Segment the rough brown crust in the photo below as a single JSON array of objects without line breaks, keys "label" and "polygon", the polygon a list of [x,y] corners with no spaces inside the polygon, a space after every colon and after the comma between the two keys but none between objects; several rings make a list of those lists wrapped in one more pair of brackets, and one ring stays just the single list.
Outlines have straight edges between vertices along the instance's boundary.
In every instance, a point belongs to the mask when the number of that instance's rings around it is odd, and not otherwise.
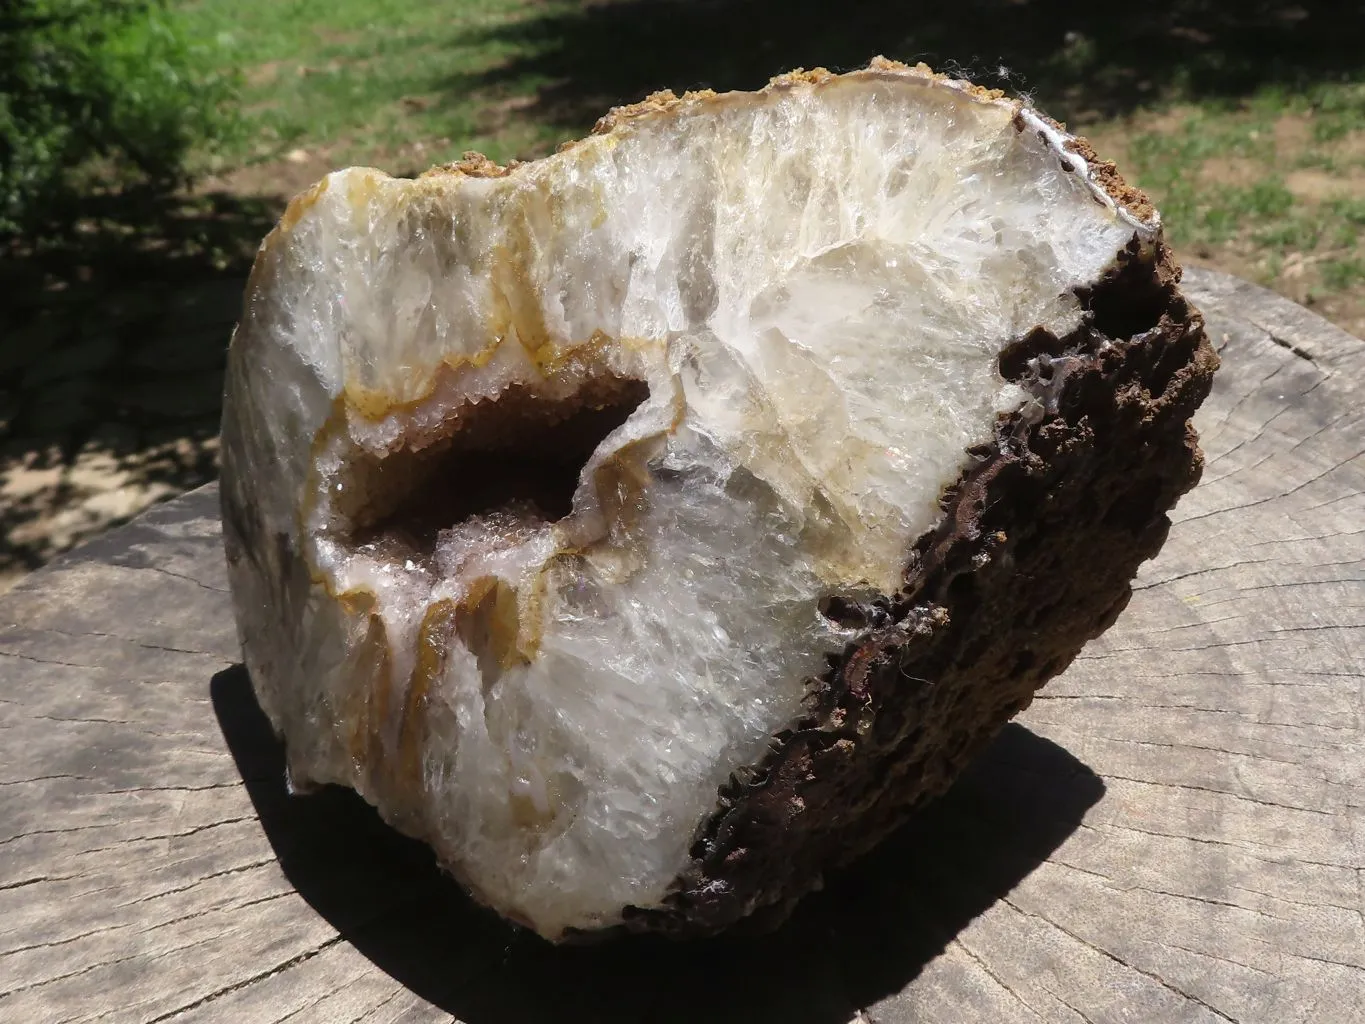
[{"label": "rough brown crust", "polygon": [[435,166],[422,173],[421,177],[425,177],[444,174],[460,174],[468,177],[483,178],[496,178],[505,177],[512,173],[521,164],[514,160],[505,166],[497,163],[482,153],[473,150],[464,152],[461,161]]},{"label": "rough brown crust", "polygon": [[[1081,157],[1090,167],[1092,178],[1107,194],[1141,221],[1149,221],[1156,213],[1156,209],[1145,192],[1125,182],[1113,161],[1104,160],[1097,155],[1089,140],[1082,136],[1071,136],[1066,144],[1067,150]],[[1059,130],[1065,131],[1065,125],[1057,124]]]},{"label": "rough brown crust", "polygon": [[995,101],[1007,98],[1003,90],[986,88],[964,80],[956,80],[945,74],[935,71],[926,63],[920,62],[913,66],[880,55],[871,59],[867,70],[872,72],[913,73],[922,77],[953,84],[967,93],[985,101]]},{"label": "rough brown crust", "polygon": [[808,716],[774,738],[769,755],[722,786],[717,810],[696,835],[692,862],[662,909],[627,908],[626,929],[682,936],[715,933],[747,918],[753,925],[776,925],[803,895],[820,885],[823,871],[865,853],[927,800],[941,793],[978,751],[1096,636],[1110,626],[1130,599],[1130,581],[1141,562],[1156,554],[1168,532],[1167,510],[1197,482],[1203,463],[1189,419],[1208,392],[1218,361],[1204,333],[1202,318],[1178,293],[1179,270],[1163,243],[1144,252],[1135,244],[1104,282],[1080,295],[1088,314],[1082,328],[1062,339],[1037,329],[1001,354],[1001,371],[1036,394],[1035,410],[999,419],[993,442],[970,451],[975,462],[943,496],[940,526],[919,538],[909,558],[902,590],[865,605],[831,600],[826,613],[864,630],[810,694]]}]

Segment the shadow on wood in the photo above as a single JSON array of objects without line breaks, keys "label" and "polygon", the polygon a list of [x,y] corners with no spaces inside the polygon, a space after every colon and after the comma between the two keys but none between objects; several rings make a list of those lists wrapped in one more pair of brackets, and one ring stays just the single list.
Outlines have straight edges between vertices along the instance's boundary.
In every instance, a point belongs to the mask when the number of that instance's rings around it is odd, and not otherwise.
[{"label": "shadow on wood", "polygon": [[311,796],[290,797],[284,786],[284,751],[255,699],[245,668],[239,664],[212,677],[211,697],[219,723],[281,869],[302,897],[362,954],[414,993],[471,1024],[549,1020],[576,1022],[732,1020],[843,1024],[855,1009],[902,988],[972,920],[1038,865],[1070,834],[1105,791],[1100,779],[1065,750],[1018,725],[1010,725],[958,784],[859,864],[832,877],[825,891],[806,900],[792,920],[772,935],[686,943],[639,938],[587,947],[554,947],[475,905],[436,865],[427,847],[390,829],[353,791],[331,786]]}]

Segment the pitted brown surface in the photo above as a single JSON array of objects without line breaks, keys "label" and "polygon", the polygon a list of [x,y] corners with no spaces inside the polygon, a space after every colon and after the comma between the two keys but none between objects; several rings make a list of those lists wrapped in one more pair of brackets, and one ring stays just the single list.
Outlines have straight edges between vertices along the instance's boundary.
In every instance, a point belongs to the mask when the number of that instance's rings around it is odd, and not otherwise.
[{"label": "pitted brown surface", "polygon": [[807,718],[774,738],[770,755],[721,789],[717,811],[697,834],[693,867],[680,878],[665,910],[630,910],[626,928],[680,935],[715,933],[751,915],[754,926],[780,924],[803,894],[819,886],[823,871],[865,853],[926,800],[943,792],[977,752],[1096,636],[1112,625],[1131,597],[1130,582],[1141,563],[1157,553],[1170,527],[1166,512],[1198,481],[1203,461],[1190,420],[1209,390],[1218,361],[1204,333],[1202,317],[1178,293],[1179,269],[1163,245],[1152,259],[1132,253],[1105,281],[1081,297],[1089,315],[1081,328],[1062,340],[1036,330],[1011,350],[1007,372],[1037,395],[1036,412],[1000,418],[993,442],[971,452],[977,462],[943,495],[941,525],[920,538],[910,556],[902,590],[863,607],[832,600],[827,613],[867,629],[812,691]]},{"label": "pitted brown surface", "polygon": [[[1065,144],[1068,150],[1078,155],[1089,164],[1093,179],[1113,199],[1140,220],[1147,221],[1157,212],[1146,192],[1127,183],[1119,172],[1115,163],[1098,156],[1089,140],[1082,136],[1074,136]],[[1065,131],[1065,125],[1057,124],[1059,130]]]},{"label": "pitted brown surface", "polygon": [[450,173],[461,174],[468,177],[485,178],[496,178],[508,176],[520,163],[512,160],[508,165],[500,165],[481,152],[471,150],[464,153],[461,161],[435,166],[423,173],[421,177]]}]

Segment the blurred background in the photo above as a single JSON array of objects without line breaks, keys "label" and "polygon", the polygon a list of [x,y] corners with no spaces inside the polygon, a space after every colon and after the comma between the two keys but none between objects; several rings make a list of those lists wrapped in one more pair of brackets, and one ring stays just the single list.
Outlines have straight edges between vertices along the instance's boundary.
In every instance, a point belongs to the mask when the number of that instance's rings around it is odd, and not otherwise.
[{"label": "blurred background", "polygon": [[1163,0],[1126,4],[1064,0],[157,0],[5,0],[0,5],[0,591],[66,547],[215,476],[224,353],[253,253],[288,198],[333,168],[359,163],[406,175],[477,149],[500,161],[546,155],[561,141],[582,135],[607,108],[662,88],[752,89],[790,67],[856,68],[878,53],[1023,94],[1082,134],[1157,200],[1181,261],[1227,271],[1272,287],[1360,336],[1365,325],[1365,3],[1342,0]]}]

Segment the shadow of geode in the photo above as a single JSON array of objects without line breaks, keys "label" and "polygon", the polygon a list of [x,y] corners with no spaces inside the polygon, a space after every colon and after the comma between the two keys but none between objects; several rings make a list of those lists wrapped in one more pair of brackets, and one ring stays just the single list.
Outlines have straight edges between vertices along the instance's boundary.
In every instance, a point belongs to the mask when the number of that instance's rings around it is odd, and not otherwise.
[{"label": "shadow of geode", "polygon": [[859,1009],[905,987],[969,923],[1038,866],[1070,834],[1105,791],[1100,779],[1066,750],[1012,723],[946,795],[928,806],[865,859],[831,876],[824,891],[806,899],[789,922],[771,935],[686,943],[634,938],[585,947],[554,947],[477,906],[436,866],[428,848],[393,831],[354,792],[333,786],[308,797],[290,797],[284,788],[284,751],[255,699],[245,668],[239,664],[212,677],[211,697],[223,733],[281,868],[301,896],[360,952],[404,987],[468,1024],[713,1021],[843,1024]]}]

